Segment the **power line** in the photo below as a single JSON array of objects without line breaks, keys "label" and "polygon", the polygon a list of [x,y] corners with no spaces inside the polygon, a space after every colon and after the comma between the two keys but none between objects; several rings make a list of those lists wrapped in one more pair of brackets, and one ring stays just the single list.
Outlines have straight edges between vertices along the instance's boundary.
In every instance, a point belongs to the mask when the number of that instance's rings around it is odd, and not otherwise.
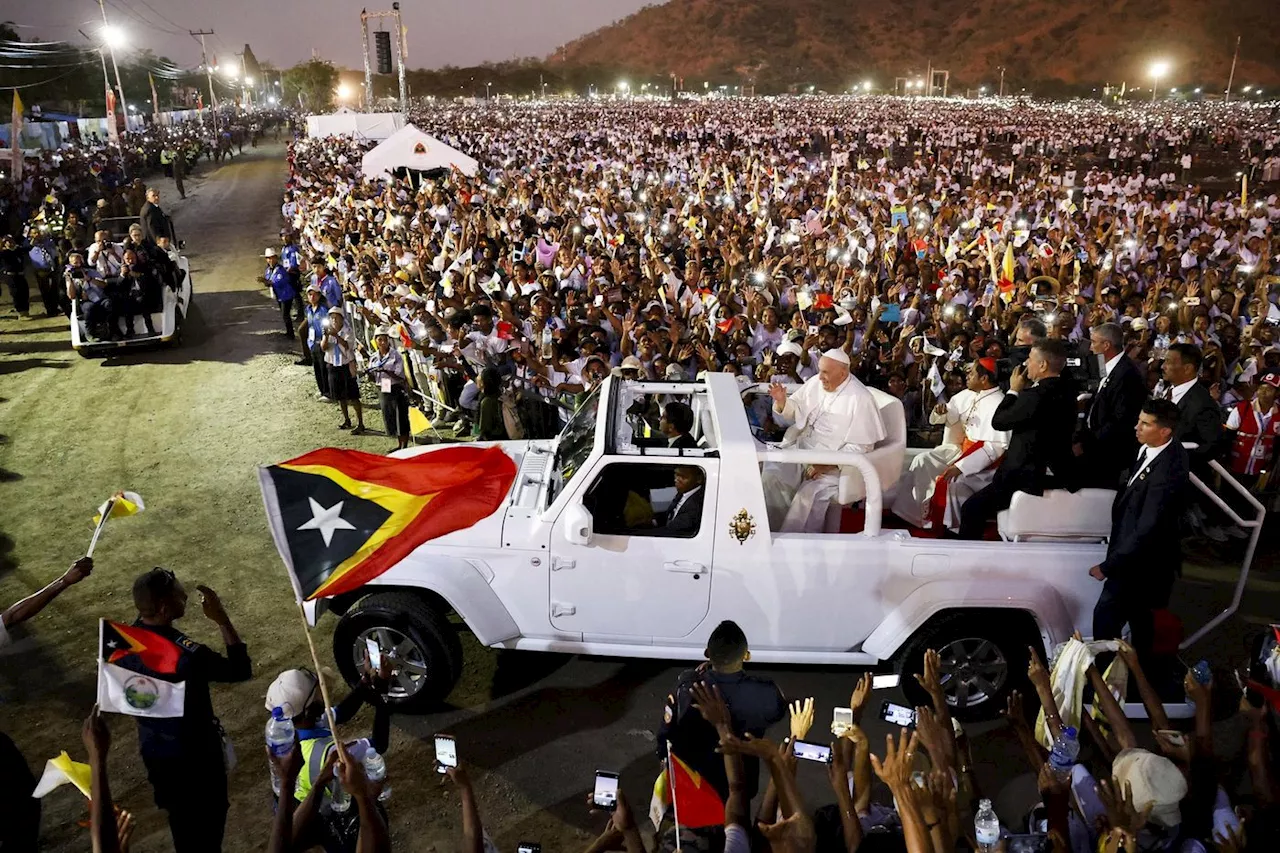
[{"label": "power line", "polygon": [[189,28],[183,26],[169,18],[145,0],[137,0],[158,16],[165,21],[182,31],[189,31]]}]

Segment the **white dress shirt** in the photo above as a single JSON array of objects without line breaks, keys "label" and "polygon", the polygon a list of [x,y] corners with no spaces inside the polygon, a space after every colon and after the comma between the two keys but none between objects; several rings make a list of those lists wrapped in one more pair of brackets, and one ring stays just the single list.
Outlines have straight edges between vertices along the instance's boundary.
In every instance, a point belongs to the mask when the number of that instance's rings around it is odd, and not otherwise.
[{"label": "white dress shirt", "polygon": [[1173,403],[1177,404],[1195,384],[1199,380],[1196,378],[1181,384],[1172,386],[1170,398]]},{"label": "white dress shirt", "polygon": [[1172,439],[1164,444],[1157,447],[1151,447],[1144,444],[1140,452],[1140,457],[1144,456],[1142,465],[1134,470],[1129,479],[1127,485],[1131,485],[1143,472],[1147,470],[1158,456],[1172,443]]}]

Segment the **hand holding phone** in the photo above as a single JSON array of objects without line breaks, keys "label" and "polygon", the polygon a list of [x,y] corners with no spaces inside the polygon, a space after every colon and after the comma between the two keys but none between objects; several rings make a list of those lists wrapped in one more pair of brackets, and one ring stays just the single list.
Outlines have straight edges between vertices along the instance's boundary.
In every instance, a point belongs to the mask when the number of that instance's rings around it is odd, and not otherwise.
[{"label": "hand holding phone", "polygon": [[914,728],[916,724],[916,715],[914,709],[886,701],[882,705],[880,716],[882,720],[896,727]]},{"label": "hand holding phone", "polygon": [[597,771],[595,779],[595,785],[592,802],[595,807],[603,810],[612,811],[616,808],[618,792],[618,776],[617,772]]},{"label": "hand holding phone", "polygon": [[448,768],[456,768],[458,763],[455,738],[451,735],[445,735],[437,734],[435,738],[436,768],[437,773],[445,774]]},{"label": "hand holding phone", "polygon": [[801,740],[795,740],[792,745],[795,758],[826,764],[832,763],[832,751],[830,745],[819,744]]},{"label": "hand holding phone", "polygon": [[851,708],[843,707],[836,707],[833,711],[833,720],[831,726],[831,731],[835,736],[840,737],[854,726],[853,712]]}]

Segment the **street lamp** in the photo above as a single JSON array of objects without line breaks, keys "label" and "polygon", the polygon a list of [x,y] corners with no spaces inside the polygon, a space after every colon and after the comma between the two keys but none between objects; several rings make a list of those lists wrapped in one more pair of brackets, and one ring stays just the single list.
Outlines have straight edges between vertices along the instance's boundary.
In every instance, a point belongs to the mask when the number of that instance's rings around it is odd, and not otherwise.
[{"label": "street lamp", "polygon": [[1155,102],[1157,92],[1160,79],[1169,73],[1170,67],[1170,62],[1163,60],[1158,60],[1151,63],[1149,69],[1149,73],[1153,80],[1152,93],[1152,102]]},{"label": "street lamp", "polygon": [[341,83],[337,86],[336,95],[339,100],[347,100],[351,94],[351,88],[345,83]]},{"label": "street lamp", "polygon": [[[99,33],[111,56],[112,66],[116,80],[116,87],[119,93],[122,109],[126,110],[126,130],[127,128],[127,102],[120,77],[116,55],[116,47],[123,47],[126,43],[125,33],[118,27],[107,23],[105,8],[103,8],[103,26]],[[105,59],[104,61],[104,78],[105,76]]]},{"label": "street lamp", "polygon": [[486,82],[486,101],[490,101],[490,95],[492,83],[490,82]]},{"label": "street lamp", "polygon": [[617,86],[617,90],[625,94],[629,91],[629,82],[626,80],[622,80],[618,82]]},{"label": "street lamp", "polygon": [[872,85],[872,81],[868,80],[863,82],[862,89],[867,92],[871,91]]},{"label": "street lamp", "polygon": [[104,25],[100,32],[104,44],[113,50],[117,47],[124,48],[126,41],[123,31],[119,27],[112,25]]}]

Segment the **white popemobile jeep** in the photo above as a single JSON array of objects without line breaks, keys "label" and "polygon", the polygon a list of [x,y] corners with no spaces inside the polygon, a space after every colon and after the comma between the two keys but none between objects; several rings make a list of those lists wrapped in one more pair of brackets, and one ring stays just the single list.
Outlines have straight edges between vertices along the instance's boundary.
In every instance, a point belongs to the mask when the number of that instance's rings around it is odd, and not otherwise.
[{"label": "white popemobile jeep", "polygon": [[[357,592],[306,604],[312,625],[326,609],[342,615],[334,636],[334,655],[345,678],[354,685],[369,639],[396,659],[392,700],[402,712],[423,711],[448,694],[462,673],[462,651],[452,613],[484,644],[493,648],[700,661],[710,631],[725,618],[738,622],[750,640],[753,662],[893,668],[902,673],[919,672],[925,649],[940,650],[946,692],[959,718],[991,718],[1005,707],[1005,695],[1025,679],[1028,645],[1050,651],[1078,630],[1088,637],[1100,586],[1087,572],[1105,556],[1113,491],[1019,495],[1000,519],[1001,541],[968,542],[915,538],[906,530],[881,530],[883,490],[898,480],[908,453],[901,401],[875,390],[889,437],[868,454],[780,449],[755,437],[746,410],[768,386],[744,386],[726,373],[687,383],[632,382],[611,377],[581,406],[555,440],[503,442],[519,470],[503,508],[470,527],[424,543],[406,559]],[[760,470],[769,461],[842,465],[840,503],[865,495],[865,529],[855,533],[792,534],[770,532]],[[653,449],[634,446],[627,408],[643,395],[682,400],[693,407],[698,450]],[[673,538],[651,524],[674,501],[673,468],[697,465],[706,476],[701,522],[692,534]],[[1243,588],[1243,572],[1233,605],[1188,642],[1233,613]],[[923,700],[912,678],[900,682],[913,702]],[[829,526],[838,532],[844,507],[835,505]],[[429,453],[439,446],[403,450],[399,456]]]}]

